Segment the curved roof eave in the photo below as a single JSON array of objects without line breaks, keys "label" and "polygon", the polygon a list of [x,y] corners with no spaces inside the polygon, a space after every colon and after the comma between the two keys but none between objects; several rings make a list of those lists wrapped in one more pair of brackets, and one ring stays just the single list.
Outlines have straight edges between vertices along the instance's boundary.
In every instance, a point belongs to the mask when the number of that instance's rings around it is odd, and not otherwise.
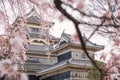
[{"label": "curved roof eave", "polygon": [[[77,44],[69,42],[65,44],[58,47],[51,51],[51,55],[53,52],[53,54],[60,51],[60,50],[64,50],[63,49],[70,46],[71,47],[77,47],[81,49],[82,51],[82,46],[79,44]],[[86,49],[96,51],[102,50],[104,47],[99,47],[87,46]]]}]

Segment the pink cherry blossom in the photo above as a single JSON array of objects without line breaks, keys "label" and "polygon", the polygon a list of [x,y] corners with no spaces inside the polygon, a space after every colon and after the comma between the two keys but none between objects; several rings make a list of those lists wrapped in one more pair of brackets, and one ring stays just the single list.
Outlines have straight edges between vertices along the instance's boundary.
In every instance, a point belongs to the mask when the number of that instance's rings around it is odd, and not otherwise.
[{"label": "pink cherry blossom", "polygon": [[74,3],[76,1],[74,0],[68,0],[69,2]]},{"label": "pink cherry blossom", "polygon": [[80,11],[84,9],[85,5],[83,1],[84,0],[81,0],[79,1],[77,7],[79,11],[80,9]]},{"label": "pink cherry blossom", "polygon": [[108,18],[112,17],[110,16],[112,15],[110,11],[107,11],[102,15]]}]

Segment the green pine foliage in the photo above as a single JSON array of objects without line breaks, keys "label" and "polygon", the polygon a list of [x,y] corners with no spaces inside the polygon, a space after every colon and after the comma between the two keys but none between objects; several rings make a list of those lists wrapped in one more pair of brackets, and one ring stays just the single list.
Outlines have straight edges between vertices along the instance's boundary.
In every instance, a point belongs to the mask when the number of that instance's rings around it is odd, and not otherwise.
[{"label": "green pine foliage", "polygon": [[[95,68],[97,67],[92,66],[94,67],[91,67],[89,71],[87,76],[88,80],[100,80],[100,72]],[[105,68],[104,63],[100,61],[96,61],[97,65],[99,65],[100,68],[104,70],[105,70]]]}]

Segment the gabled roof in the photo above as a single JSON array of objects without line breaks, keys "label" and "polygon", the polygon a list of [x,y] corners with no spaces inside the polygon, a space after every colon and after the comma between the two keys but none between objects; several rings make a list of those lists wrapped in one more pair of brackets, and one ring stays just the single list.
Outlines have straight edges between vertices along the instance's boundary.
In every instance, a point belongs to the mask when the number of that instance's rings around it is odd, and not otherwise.
[{"label": "gabled roof", "polygon": [[31,23],[41,25],[45,25],[43,26],[48,25],[52,25],[48,27],[50,27],[55,23],[53,22],[45,21],[41,16],[41,14],[40,16],[34,7],[33,7],[29,13],[27,14],[26,15],[26,19],[28,23]]},{"label": "gabled roof", "polygon": [[72,39],[71,35],[67,34],[63,32],[61,35],[61,37],[57,45],[56,44],[56,48],[60,47],[61,45],[65,45],[67,43],[72,42],[70,40]]},{"label": "gabled roof", "polygon": [[45,22],[44,21],[42,18],[37,12],[34,7],[30,10],[30,12],[25,15],[26,17],[27,22],[40,24],[41,22]]},{"label": "gabled roof", "polygon": [[[23,22],[31,23],[39,25],[41,24],[42,25],[51,25],[48,27],[50,27],[55,23],[53,22],[46,21],[40,16],[42,15],[39,15],[34,7],[25,15],[26,20]],[[14,25],[16,23],[19,18],[23,18],[20,16],[18,16],[13,23]]]},{"label": "gabled roof", "polygon": [[36,23],[40,23],[40,19],[36,16],[31,16],[27,18],[27,22]]},{"label": "gabled roof", "polygon": [[71,35],[64,32],[63,32],[61,36],[63,38],[66,40],[71,42],[72,38],[72,36]]},{"label": "gabled roof", "polygon": [[[79,41],[75,41],[72,36],[63,32],[61,36],[61,38],[57,46],[56,46],[56,48],[59,48],[60,46],[63,46],[59,44],[63,43],[63,41],[65,41],[70,44],[71,43],[71,44],[77,44],[78,45],[79,44],[79,46],[81,46],[81,43]],[[83,37],[83,38],[86,42],[85,44],[86,44],[86,47],[100,48],[100,49],[103,49],[105,47],[101,45],[98,45],[88,40],[88,41],[86,37]],[[64,45],[64,44],[63,45]]]}]

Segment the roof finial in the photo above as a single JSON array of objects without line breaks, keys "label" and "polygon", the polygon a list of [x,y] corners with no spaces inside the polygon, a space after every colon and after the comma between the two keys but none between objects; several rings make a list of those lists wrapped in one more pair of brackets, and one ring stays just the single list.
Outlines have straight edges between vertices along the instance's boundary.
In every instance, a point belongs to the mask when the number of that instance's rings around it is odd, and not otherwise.
[{"label": "roof finial", "polygon": [[65,33],[65,29],[64,28],[63,33]]}]

